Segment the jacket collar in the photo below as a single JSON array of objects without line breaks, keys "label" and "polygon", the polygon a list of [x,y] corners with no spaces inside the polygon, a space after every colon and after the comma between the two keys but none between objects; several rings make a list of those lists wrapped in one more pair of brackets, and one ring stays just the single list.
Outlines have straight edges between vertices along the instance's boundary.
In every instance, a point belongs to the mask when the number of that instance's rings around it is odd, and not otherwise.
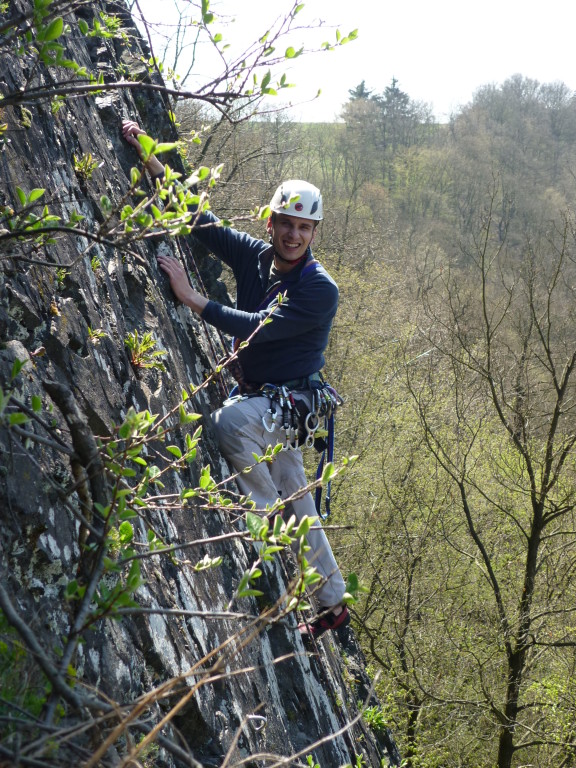
[{"label": "jacket collar", "polygon": [[[259,254],[259,259],[258,268],[260,281],[264,291],[268,285],[271,265],[272,265],[274,250],[272,244]],[[282,282],[297,282],[300,278],[302,271],[313,259],[311,248],[308,246],[305,257],[291,271],[282,274],[281,279]]]}]

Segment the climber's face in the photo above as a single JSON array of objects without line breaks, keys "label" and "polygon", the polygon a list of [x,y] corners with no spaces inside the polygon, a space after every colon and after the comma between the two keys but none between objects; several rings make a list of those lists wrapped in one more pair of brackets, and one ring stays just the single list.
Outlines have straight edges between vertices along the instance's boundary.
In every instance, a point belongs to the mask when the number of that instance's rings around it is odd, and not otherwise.
[{"label": "climber's face", "polygon": [[288,271],[302,259],[314,239],[317,222],[307,219],[280,213],[276,213],[268,219],[267,230],[271,238],[275,253],[281,258],[276,264],[281,271]]}]

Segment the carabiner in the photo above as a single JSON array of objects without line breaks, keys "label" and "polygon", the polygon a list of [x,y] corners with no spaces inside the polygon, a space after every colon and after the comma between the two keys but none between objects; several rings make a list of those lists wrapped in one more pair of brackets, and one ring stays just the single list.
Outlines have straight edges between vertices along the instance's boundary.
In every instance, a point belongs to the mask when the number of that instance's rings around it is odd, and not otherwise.
[{"label": "carabiner", "polygon": [[[262,417],[262,423],[265,429],[270,433],[275,432],[276,428],[277,411],[272,409],[273,404],[270,400],[270,407]],[[270,414],[270,426],[268,425],[267,420],[267,414]]]}]

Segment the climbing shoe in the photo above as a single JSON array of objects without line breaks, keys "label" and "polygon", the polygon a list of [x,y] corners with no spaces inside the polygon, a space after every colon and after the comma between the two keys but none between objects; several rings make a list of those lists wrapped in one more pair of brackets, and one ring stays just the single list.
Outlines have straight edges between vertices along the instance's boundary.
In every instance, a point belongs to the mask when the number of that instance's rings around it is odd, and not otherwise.
[{"label": "climbing shoe", "polygon": [[349,625],[350,621],[350,615],[347,607],[344,606],[342,612],[336,616],[333,612],[325,612],[320,614],[312,621],[299,624],[298,629],[303,637],[309,637],[318,638],[327,631],[339,629]]}]

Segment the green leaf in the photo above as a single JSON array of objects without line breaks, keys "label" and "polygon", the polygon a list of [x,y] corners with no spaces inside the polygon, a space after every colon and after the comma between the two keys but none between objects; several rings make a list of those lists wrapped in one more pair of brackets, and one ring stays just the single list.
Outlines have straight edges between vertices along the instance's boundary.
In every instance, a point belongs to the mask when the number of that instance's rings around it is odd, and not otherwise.
[{"label": "green leaf", "polygon": [[116,476],[121,476],[122,472],[122,468],[118,463],[114,462],[107,462],[106,464],[106,468]]},{"label": "green leaf", "polygon": [[25,423],[29,421],[29,417],[25,414],[21,412],[17,412],[9,415],[9,425],[20,425]]},{"label": "green leaf", "polygon": [[25,193],[20,187],[16,186],[16,192],[19,199],[20,203],[23,207],[26,205],[27,201],[27,197]]},{"label": "green leaf", "polygon": [[133,538],[134,534],[134,530],[132,525],[129,521],[124,521],[119,527],[120,541],[125,544],[131,542]]},{"label": "green leaf", "polygon": [[41,397],[37,395],[33,395],[31,399],[31,403],[33,411],[35,412],[39,412],[42,408],[42,399]]},{"label": "green leaf", "polygon": [[253,589],[245,589],[238,593],[239,598],[240,597],[257,596],[261,596],[264,594],[262,591]]},{"label": "green leaf", "polygon": [[283,550],[285,548],[282,546],[276,545],[272,545],[266,547],[260,556],[269,560],[273,558],[269,556],[274,554]]},{"label": "green leaf", "polygon": [[12,365],[11,374],[11,380],[13,381],[18,375],[24,366],[26,361],[18,359],[16,359]]},{"label": "green leaf", "polygon": [[174,445],[169,445],[171,446],[167,446],[167,450],[178,459],[182,458],[182,452],[178,446]]},{"label": "green leaf", "polygon": [[278,537],[280,535],[283,524],[283,521],[281,515],[277,515],[274,520],[274,524],[273,533],[274,537]]},{"label": "green leaf", "polygon": [[45,191],[45,189],[41,188],[36,188],[32,189],[28,196],[28,202],[30,203],[34,202],[44,195]]},{"label": "green leaf", "polygon": [[312,525],[319,519],[314,516],[305,516],[300,522],[294,534],[295,538],[300,538],[307,535]]},{"label": "green leaf", "polygon": [[249,532],[252,538],[256,539],[260,538],[260,533],[263,527],[263,519],[258,515],[252,512],[247,511],[246,516],[246,525]]},{"label": "green leaf", "polygon": [[144,152],[146,158],[150,156],[154,151],[156,144],[155,140],[148,136],[144,134],[140,134],[137,138]]},{"label": "green leaf", "polygon": [[195,446],[199,440],[202,434],[203,428],[202,426],[198,426],[194,432],[193,437],[188,434],[186,436],[186,443],[188,448],[191,448]]},{"label": "green leaf", "polygon": [[287,535],[291,535],[291,533],[295,525],[296,525],[297,519],[295,515],[291,515],[291,516],[287,522],[286,525],[285,531]]},{"label": "green leaf", "polygon": [[54,19],[47,28],[43,30],[39,37],[43,42],[47,42],[55,40],[62,34],[64,26],[63,18],[59,17]]},{"label": "green leaf", "polygon": [[354,592],[358,590],[359,584],[358,576],[354,573],[350,573],[347,579],[346,588],[347,592]]},{"label": "green leaf", "polygon": [[322,476],[322,483],[324,484],[328,482],[332,479],[336,472],[333,462],[329,462],[324,469]]},{"label": "green leaf", "polygon": [[179,416],[180,424],[182,425],[198,420],[202,416],[196,413],[188,414],[184,408],[183,404],[180,404],[179,409]]},{"label": "green leaf", "polygon": [[199,481],[200,488],[204,490],[212,488],[214,486],[214,482],[211,477],[210,470],[210,466],[205,466],[202,470],[201,475]]},{"label": "green leaf", "polygon": [[264,91],[267,87],[269,84],[271,80],[271,73],[272,72],[268,71],[267,72],[264,76],[261,83],[261,89]]},{"label": "green leaf", "polygon": [[174,149],[178,146],[177,143],[161,143],[156,146],[154,150],[154,154],[157,154],[170,151]]},{"label": "green leaf", "polygon": [[105,506],[99,503],[100,502],[96,502],[95,501],[94,506],[97,512],[105,519],[107,519],[111,510],[111,509],[110,505]]},{"label": "green leaf", "polygon": [[354,602],[358,593],[366,593],[370,590],[365,586],[361,584],[356,573],[353,572],[348,575],[346,582],[346,592],[349,597],[350,601]]}]

